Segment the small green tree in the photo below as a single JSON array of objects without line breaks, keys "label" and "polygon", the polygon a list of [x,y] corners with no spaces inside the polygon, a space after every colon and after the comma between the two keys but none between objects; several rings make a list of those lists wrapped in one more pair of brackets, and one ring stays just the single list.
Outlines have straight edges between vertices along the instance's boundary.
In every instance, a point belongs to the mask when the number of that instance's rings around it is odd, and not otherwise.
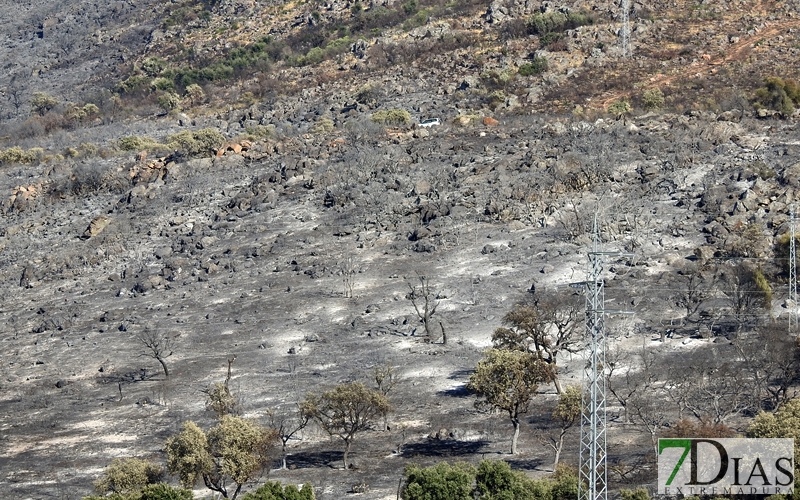
[{"label": "small green tree", "polygon": [[227,384],[218,382],[210,384],[204,392],[206,393],[206,409],[212,411],[220,418],[225,415],[232,415],[237,413],[238,401],[231,392]]},{"label": "small green tree", "polygon": [[[180,109],[181,100],[180,96],[174,92],[170,91],[161,93],[157,98],[157,101],[160,107],[166,111],[171,111]],[[161,80],[166,80],[164,79],[158,79]]]},{"label": "small green tree", "polygon": [[665,98],[663,92],[658,88],[653,88],[645,91],[642,96],[642,103],[645,109],[651,111],[658,110],[664,107],[665,102]]},{"label": "small green tree", "polygon": [[528,352],[496,349],[489,349],[486,353],[486,357],[478,363],[475,371],[470,377],[468,388],[483,397],[476,402],[476,407],[487,407],[501,410],[507,413],[512,423],[514,430],[511,447],[511,454],[517,453],[517,444],[520,428],[521,416],[529,411],[530,403],[536,393],[539,383],[552,381],[553,371],[550,365]]},{"label": "small green tree", "polygon": [[452,465],[443,462],[431,467],[423,468],[415,464],[408,465],[405,469],[405,485],[402,491],[402,499],[407,500],[472,500],[476,469],[470,464],[459,462]]},{"label": "small green tree", "polygon": [[191,488],[200,476],[207,488],[220,494],[225,498],[235,500],[243,485],[249,481],[268,464],[270,451],[276,439],[276,432],[243,418],[224,415],[216,426],[206,434],[192,421],[185,422],[180,433],[167,441],[166,450],[168,459],[167,464],[170,473],[178,475],[184,487]]},{"label": "small green tree", "polygon": [[557,436],[551,436],[549,444],[553,449],[554,453],[554,458],[553,471],[557,469],[566,434],[569,430],[580,418],[583,408],[581,388],[576,386],[570,386],[560,395],[558,403],[552,415],[553,419],[559,424],[559,432]]},{"label": "small green tree", "polygon": [[266,483],[258,489],[243,496],[241,500],[315,500],[314,488],[309,484],[305,484],[299,489],[294,485],[283,485],[279,482],[275,481],[271,481]]},{"label": "small green tree", "polygon": [[623,115],[630,114],[632,110],[632,108],[629,100],[623,98],[609,105],[608,112],[618,118],[622,117]]},{"label": "small green tree", "polygon": [[102,477],[93,483],[95,488],[100,494],[111,493],[128,494],[137,491],[150,484],[158,483],[163,476],[163,468],[147,460],[135,458],[126,458],[124,459],[114,459],[106,469]]},{"label": "small green tree", "polygon": [[196,105],[201,103],[205,99],[206,95],[203,89],[199,84],[194,83],[186,86],[186,92],[185,99],[192,105]]},{"label": "small green tree", "polygon": [[800,399],[792,399],[780,407],[775,413],[765,412],[760,412],[748,428],[745,434],[749,437],[758,438],[795,438],[795,467],[798,467],[800,455]]},{"label": "small green tree", "polygon": [[167,64],[165,60],[157,57],[151,57],[146,59],[142,63],[141,68],[144,73],[151,77],[155,77],[162,73],[166,67]]},{"label": "small green tree", "polygon": [[30,101],[32,111],[40,115],[44,115],[45,114],[59,104],[58,99],[44,92],[34,92]]},{"label": "small green tree", "polygon": [[345,469],[349,468],[348,457],[354,437],[358,433],[372,428],[377,419],[382,417],[391,410],[391,406],[387,398],[380,392],[368,389],[361,383],[357,382],[339,385],[332,390],[319,395],[309,394],[301,405],[301,410],[303,414],[317,422],[323,430],[332,436],[336,436],[343,440],[345,445],[343,460]]},{"label": "small green tree", "polygon": [[565,352],[574,353],[580,349],[581,329],[583,322],[583,304],[572,295],[547,294],[537,298],[535,302],[515,305],[503,318],[503,327],[496,329],[492,336],[493,347],[503,349],[528,351],[551,366],[553,375],[552,380],[556,390],[560,395],[563,391],[558,376],[558,356]]}]

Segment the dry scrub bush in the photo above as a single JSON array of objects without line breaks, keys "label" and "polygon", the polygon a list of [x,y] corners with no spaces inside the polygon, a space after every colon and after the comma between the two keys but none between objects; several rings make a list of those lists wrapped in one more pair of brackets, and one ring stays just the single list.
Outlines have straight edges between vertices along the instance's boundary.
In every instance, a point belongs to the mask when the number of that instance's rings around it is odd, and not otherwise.
[{"label": "dry scrub bush", "polygon": [[310,132],[313,133],[328,133],[334,130],[335,126],[333,121],[328,117],[322,117],[311,127]]},{"label": "dry scrub bush", "polygon": [[0,150],[0,163],[7,164],[31,164],[39,160],[43,153],[42,148],[33,148],[26,151],[17,146],[15,146],[4,150]]},{"label": "dry scrub bush", "polygon": [[34,92],[30,102],[30,104],[32,111],[42,116],[56,106],[60,102],[55,97],[43,92]]},{"label": "dry scrub bush", "polygon": [[225,143],[225,137],[215,129],[211,128],[207,128],[195,131],[184,131],[171,135],[167,137],[167,143],[170,148],[179,150],[183,153],[189,156],[201,156],[205,154],[211,154]]},{"label": "dry scrub bush", "polygon": [[383,125],[394,126],[407,126],[411,124],[411,119],[410,114],[406,110],[395,108],[387,110],[382,110],[378,111],[371,116],[371,120],[376,123]]},{"label": "dry scrub bush", "polygon": [[127,151],[158,150],[163,150],[167,147],[154,139],[149,137],[131,136],[120,138],[117,144],[120,150]]},{"label": "dry scrub bush", "polygon": [[211,384],[204,392],[207,394],[206,409],[212,411],[220,418],[225,415],[229,415],[236,414],[238,409],[238,400],[231,392],[226,384],[218,382]]}]

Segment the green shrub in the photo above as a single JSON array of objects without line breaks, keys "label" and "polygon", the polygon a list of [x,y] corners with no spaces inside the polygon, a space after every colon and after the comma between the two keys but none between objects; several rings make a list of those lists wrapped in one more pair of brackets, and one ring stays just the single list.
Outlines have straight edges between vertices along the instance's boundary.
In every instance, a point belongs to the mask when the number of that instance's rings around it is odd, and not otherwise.
[{"label": "green shrub", "polygon": [[97,116],[99,113],[99,109],[94,103],[88,103],[82,106],[71,104],[72,108],[65,112],[64,116],[70,120],[81,121]]},{"label": "green shrub", "polygon": [[559,40],[563,37],[563,34],[558,32],[548,32],[540,35],[540,44],[543,48],[551,45]]},{"label": "green shrub", "polygon": [[197,104],[201,102],[205,99],[206,95],[203,89],[200,85],[196,84],[191,84],[186,87],[186,92],[185,97],[192,105]]},{"label": "green shrub", "polygon": [[258,489],[243,496],[241,500],[315,500],[313,487],[309,484],[304,484],[300,490],[294,485],[289,485],[283,486],[280,482],[274,481],[266,483]]},{"label": "green shrub", "polygon": [[546,478],[542,481],[549,481],[552,486],[550,496],[548,500],[573,500],[578,497],[578,492],[579,480],[577,470],[565,464],[559,464],[556,469],[551,478]]},{"label": "green shrub", "polygon": [[578,478],[575,470],[561,465],[551,477],[534,480],[522,473],[511,469],[508,463],[502,461],[482,460],[477,468],[465,463],[457,463],[452,466],[446,463],[440,463],[434,466],[425,468],[412,464],[405,468],[405,482],[402,492],[402,499],[410,500],[574,500],[578,493]]},{"label": "green shrub", "polygon": [[318,47],[314,47],[308,51],[306,55],[302,59],[304,65],[316,64],[324,60],[325,56],[325,52],[322,48]]},{"label": "green shrub", "polygon": [[116,85],[116,90],[121,93],[131,94],[144,91],[149,90],[150,86],[151,78],[144,75],[133,75]]},{"label": "green shrub", "polygon": [[125,459],[114,459],[108,467],[101,478],[94,482],[95,489],[100,493],[106,493],[110,492],[124,494],[132,493],[140,490],[149,484],[153,484],[159,482],[163,476],[163,469],[159,466],[149,461],[135,458],[129,458]]},{"label": "green shrub", "polygon": [[176,110],[180,108],[181,100],[180,96],[173,92],[166,92],[158,95],[157,101],[160,107],[166,111]]},{"label": "green shrub", "polygon": [[167,65],[166,61],[158,57],[152,57],[144,60],[141,68],[143,72],[147,75],[151,77],[155,77],[161,74],[165,70]]},{"label": "green shrub", "polygon": [[55,97],[43,92],[34,92],[30,102],[31,110],[39,115],[43,115],[60,103]]},{"label": "green shrub", "polygon": [[644,92],[642,96],[642,101],[643,107],[647,110],[657,110],[663,108],[665,102],[665,98],[663,93],[658,87],[653,89],[649,89]]},{"label": "green shrub", "polygon": [[429,7],[418,11],[411,17],[403,23],[403,29],[407,31],[420,26],[427,24],[428,20],[431,16],[433,11]]},{"label": "green shrub", "polygon": [[403,500],[473,500],[473,487],[476,471],[473,466],[462,462],[451,465],[442,462],[432,467],[422,468],[413,464],[407,466],[405,470],[406,482],[402,496]]},{"label": "green shrub", "polygon": [[0,163],[7,164],[31,164],[39,160],[40,152],[44,152],[39,148],[30,149],[26,151],[17,146],[15,146],[4,150],[0,150]]},{"label": "green shrub", "polygon": [[594,23],[594,18],[590,13],[583,11],[564,13],[557,10],[552,12],[540,13],[534,14],[527,19],[526,24],[531,33],[541,36],[551,33],[557,33],[576,28],[580,26],[589,25]]},{"label": "green shrub", "polygon": [[246,127],[246,134],[249,140],[253,140],[264,139],[268,139],[274,135],[275,131],[275,125],[257,125],[253,127]]},{"label": "green shrub", "polygon": [[119,149],[126,151],[136,151],[160,149],[164,149],[165,146],[159,143],[155,139],[148,137],[128,136],[119,139],[118,144]]},{"label": "green shrub", "polygon": [[168,136],[167,139],[168,146],[173,149],[177,149],[189,156],[199,156],[212,153],[225,143],[225,137],[215,129],[209,128],[196,131],[184,131]]},{"label": "green shrub", "polygon": [[402,4],[403,11],[409,16],[417,12],[418,8],[418,1],[416,0],[409,0]]},{"label": "green shrub", "polygon": [[646,488],[637,488],[636,490],[624,489],[620,489],[620,494],[621,500],[650,500],[650,496]]},{"label": "green shrub", "polygon": [[516,72],[512,69],[507,69],[501,72],[495,71],[488,71],[481,74],[480,79],[488,89],[492,90],[501,89],[505,89],[512,80],[516,76]]},{"label": "green shrub", "polygon": [[166,91],[175,91],[175,85],[172,79],[163,77],[159,77],[151,80],[151,87],[153,90]]},{"label": "green shrub", "polygon": [[87,156],[93,156],[97,154],[99,150],[98,146],[92,143],[80,143],[79,150],[83,152]]},{"label": "green shrub", "polygon": [[113,493],[107,496],[92,496],[84,497],[83,500],[193,500],[193,495],[191,490],[176,488],[170,486],[164,483],[157,483],[148,485],[137,491],[126,494]]},{"label": "green shrub", "polygon": [[764,80],[765,86],[756,90],[753,105],[757,108],[768,108],[779,112],[787,116],[793,113],[796,105],[800,104],[800,86],[794,80],[775,77],[769,77]]},{"label": "green shrub", "polygon": [[152,484],[145,487],[138,493],[130,496],[130,500],[193,500],[193,495],[191,490],[172,487],[164,483],[159,483],[157,484]]},{"label": "green shrub", "polygon": [[525,500],[548,499],[552,490],[551,486],[548,482],[532,480],[522,473],[513,471],[506,461],[482,460],[479,465],[476,475],[476,488],[479,494],[478,498],[482,500],[502,500],[506,499]]},{"label": "green shrub", "polygon": [[632,110],[631,104],[628,100],[623,98],[609,105],[608,112],[616,116],[621,116],[627,114],[629,114]]},{"label": "green shrub", "polygon": [[411,119],[410,114],[406,110],[396,108],[378,111],[371,116],[371,120],[376,123],[383,125],[394,126],[407,126],[411,124]]},{"label": "green shrub", "polygon": [[517,72],[522,76],[526,77],[527,76],[538,75],[544,73],[548,68],[548,62],[546,58],[541,56],[536,56],[530,63],[526,63],[520,66]]},{"label": "green shrub", "polygon": [[773,293],[768,280],[760,268],[756,268],[753,272],[753,280],[758,294],[765,307],[770,308],[773,298]]},{"label": "green shrub", "polygon": [[328,117],[322,117],[311,127],[310,132],[313,133],[328,133],[334,130],[335,126],[333,120]]},{"label": "green shrub", "polygon": [[356,94],[355,97],[356,102],[363,104],[369,104],[375,102],[380,96],[381,90],[379,85],[375,84],[366,84],[359,89]]}]

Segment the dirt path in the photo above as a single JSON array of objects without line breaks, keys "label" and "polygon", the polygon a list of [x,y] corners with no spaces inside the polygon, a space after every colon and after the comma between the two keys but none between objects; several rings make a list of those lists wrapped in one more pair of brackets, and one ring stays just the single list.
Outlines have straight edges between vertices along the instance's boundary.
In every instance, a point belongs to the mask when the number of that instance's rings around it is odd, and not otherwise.
[{"label": "dirt path", "polygon": [[[717,67],[736,62],[745,60],[758,40],[774,36],[789,29],[800,25],[800,20],[791,20],[771,23],[766,21],[765,28],[750,36],[743,37],[725,50],[723,54],[716,56],[705,55],[701,56],[702,60],[691,64],[669,75],[659,74],[653,77],[645,84],[637,90],[645,90],[670,85],[678,79],[696,78],[708,73],[713,73]],[[612,103],[622,98],[630,97],[632,91],[616,91],[603,94],[597,102],[598,107],[605,110]]]}]

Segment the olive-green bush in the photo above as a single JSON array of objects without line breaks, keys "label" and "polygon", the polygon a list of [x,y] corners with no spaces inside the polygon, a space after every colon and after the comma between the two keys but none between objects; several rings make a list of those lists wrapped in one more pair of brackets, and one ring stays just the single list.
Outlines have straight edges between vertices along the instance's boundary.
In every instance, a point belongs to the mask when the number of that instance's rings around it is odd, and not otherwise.
[{"label": "olive-green bush", "polygon": [[158,483],[163,476],[163,468],[149,461],[136,458],[126,458],[124,459],[114,459],[106,469],[102,477],[94,482],[95,489],[100,493],[110,493],[129,494],[140,490],[150,484]]},{"label": "olive-green bush", "polygon": [[448,464],[443,462],[431,467],[423,468],[413,464],[405,468],[405,482],[401,497],[405,500],[489,500],[575,500],[578,492],[578,479],[575,471],[565,466],[559,466],[552,476],[535,480],[518,471],[513,471],[506,461],[482,460],[477,468],[465,463]]},{"label": "olive-green bush", "polygon": [[649,89],[644,92],[642,96],[642,104],[645,109],[651,111],[658,110],[664,107],[665,102],[665,98],[663,93],[658,87],[653,89]]},{"label": "olive-green bush", "polygon": [[294,485],[283,485],[279,482],[275,481],[271,481],[266,483],[255,491],[245,494],[241,500],[315,500],[314,488],[309,484],[305,484],[299,489]]},{"label": "olive-green bush", "polygon": [[408,111],[402,109],[395,108],[391,109],[385,110],[380,110],[376,112],[371,116],[371,120],[376,123],[383,125],[394,126],[407,126],[411,124],[411,117]]},{"label": "olive-green bush", "polygon": [[546,58],[541,56],[537,56],[529,63],[524,63],[519,67],[518,72],[522,77],[536,75],[544,73],[548,68],[548,62]]},{"label": "olive-green bush", "polygon": [[611,104],[608,108],[608,112],[616,116],[620,116],[631,113],[632,109],[630,102],[626,99],[621,99]]},{"label": "olive-green bush", "polygon": [[118,140],[117,144],[119,148],[124,151],[160,150],[166,149],[166,146],[160,143],[151,137],[127,136]]},{"label": "olive-green bush", "polygon": [[44,152],[42,148],[33,148],[26,150],[16,146],[4,150],[0,150],[0,163],[7,164],[32,164],[38,161],[42,156]]},{"label": "olive-green bush", "polygon": [[787,116],[793,113],[796,105],[800,104],[800,85],[792,79],[785,79],[778,77],[767,77],[764,81],[764,86],[756,90],[753,102],[754,107],[758,108],[765,108],[777,111]]},{"label": "olive-green bush", "polygon": [[184,154],[188,156],[200,156],[213,153],[215,151],[225,143],[225,137],[215,129],[211,128],[207,128],[195,131],[184,131],[171,135],[167,137],[167,144],[170,148],[179,150]]}]

